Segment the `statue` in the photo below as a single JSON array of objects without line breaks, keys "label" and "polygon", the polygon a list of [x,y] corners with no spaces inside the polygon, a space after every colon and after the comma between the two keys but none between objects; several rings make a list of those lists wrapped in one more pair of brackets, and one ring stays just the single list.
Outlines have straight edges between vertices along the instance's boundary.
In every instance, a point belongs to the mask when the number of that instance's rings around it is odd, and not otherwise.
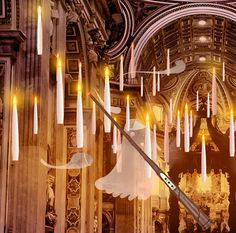
[{"label": "statue", "polygon": [[46,221],[46,225],[53,227],[55,226],[57,216],[54,209],[55,194],[54,193],[53,186],[55,182],[55,177],[51,175],[48,175],[47,185],[48,184],[46,195],[47,193],[47,198],[46,215],[45,219]]}]

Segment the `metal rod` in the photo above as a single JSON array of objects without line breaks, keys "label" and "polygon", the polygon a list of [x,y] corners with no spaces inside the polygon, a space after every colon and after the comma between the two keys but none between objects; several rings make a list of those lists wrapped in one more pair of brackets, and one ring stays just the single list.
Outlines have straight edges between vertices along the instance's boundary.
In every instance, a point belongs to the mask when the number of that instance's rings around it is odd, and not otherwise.
[{"label": "metal rod", "polygon": [[185,207],[188,211],[198,223],[201,226],[202,230],[206,230],[210,227],[211,223],[211,221],[207,215],[195,204],[187,197],[184,193],[159,167],[154,161],[149,158],[146,154],[138,145],[129,135],[112,117],[104,108],[100,102],[90,93],[88,95],[111,121],[120,131],[123,135],[130,143],[140,154],[144,159],[152,168],[155,172],[168,187],[170,190]]}]

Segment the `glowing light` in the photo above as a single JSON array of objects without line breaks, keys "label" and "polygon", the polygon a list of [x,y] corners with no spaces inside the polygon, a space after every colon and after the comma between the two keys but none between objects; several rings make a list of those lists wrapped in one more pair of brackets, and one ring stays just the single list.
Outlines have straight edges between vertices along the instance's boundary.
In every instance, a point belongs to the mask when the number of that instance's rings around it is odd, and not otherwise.
[{"label": "glowing light", "polygon": [[77,101],[76,118],[76,136],[77,148],[83,148],[83,136],[84,138],[83,131],[83,110],[82,97],[81,86],[80,82],[78,82],[78,86]]},{"label": "glowing light", "polygon": [[201,56],[199,59],[200,62],[205,62],[206,61],[206,57]]},{"label": "glowing light", "polygon": [[121,55],[120,62],[120,91],[124,91],[123,90],[124,76],[123,78],[124,74],[123,61],[123,58],[124,60],[123,55]]},{"label": "glowing light", "polygon": [[38,6],[38,14],[37,29],[37,51],[38,55],[42,55],[43,45],[42,27],[42,15],[41,6]]},{"label": "glowing light", "polygon": [[207,38],[204,36],[200,36],[199,39],[199,41],[203,43],[206,42],[207,42]]},{"label": "glowing light", "polygon": [[200,26],[204,26],[208,23],[204,20],[199,20],[198,23]]},{"label": "glowing light", "polygon": [[18,121],[17,104],[16,96],[14,96],[13,99],[12,120],[12,130],[11,134],[12,138],[11,150],[12,154],[12,160],[14,161],[18,161],[19,159],[19,134]]}]

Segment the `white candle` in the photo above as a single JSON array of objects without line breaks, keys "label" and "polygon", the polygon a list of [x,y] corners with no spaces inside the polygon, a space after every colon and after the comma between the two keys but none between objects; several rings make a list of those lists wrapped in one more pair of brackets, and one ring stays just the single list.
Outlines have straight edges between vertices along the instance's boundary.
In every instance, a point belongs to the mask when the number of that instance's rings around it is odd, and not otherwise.
[{"label": "white candle", "polygon": [[153,156],[152,157],[154,162],[157,162],[157,148],[156,133],[156,124],[154,124],[153,133]]},{"label": "white candle", "polygon": [[230,117],[230,136],[229,140],[230,142],[230,157],[234,157],[235,155],[235,131],[234,126],[235,128],[234,123],[234,116],[233,111],[231,108]]},{"label": "white candle", "polygon": [[[117,152],[117,129],[115,125],[113,127],[113,153],[116,154]],[[116,121],[116,118],[113,119]]]},{"label": "white candle", "polygon": [[[107,67],[106,66],[105,73],[105,79],[104,96],[104,107],[106,111],[110,114],[111,114],[111,107],[110,92],[109,75],[109,71]],[[105,133],[110,133],[111,131],[111,122],[108,117],[104,114],[104,129]]]},{"label": "white candle", "polygon": [[143,96],[143,77],[141,77],[141,83],[140,92],[142,98]]},{"label": "white candle", "polygon": [[79,81],[78,85],[77,98],[77,103],[76,120],[76,134],[77,148],[83,148],[83,112],[82,97],[81,84]]},{"label": "white candle", "polygon": [[61,61],[59,57],[57,57],[57,73],[56,71],[57,79],[57,93],[56,91],[57,99],[57,124],[63,124],[64,122],[64,95],[63,80],[62,69],[62,65]]},{"label": "white candle", "polygon": [[170,125],[172,125],[173,119],[173,105],[172,98],[170,98],[170,108],[169,117],[169,121]]},{"label": "white candle", "polygon": [[153,96],[156,96],[156,87],[157,89],[156,84],[156,68],[154,65],[153,70],[153,81],[152,90]]},{"label": "white candle", "polygon": [[196,99],[196,111],[199,111],[199,92],[197,90]]},{"label": "white candle", "polygon": [[170,51],[171,50],[167,49],[167,76],[171,75],[170,74]]},{"label": "white candle", "polygon": [[190,143],[189,130],[189,119],[188,110],[188,106],[186,103],[185,108],[184,124],[184,144],[185,152],[189,152]]},{"label": "white candle", "polygon": [[210,95],[208,92],[207,99],[207,118],[210,118]]},{"label": "white candle", "polygon": [[38,134],[38,113],[37,100],[37,96],[35,96],[34,99],[34,126],[33,130],[34,134]]},{"label": "white candle", "polygon": [[127,95],[126,108],[126,130],[129,131],[130,131],[130,106],[129,99],[129,95]]},{"label": "white candle", "polygon": [[157,77],[157,91],[160,92],[160,74],[158,70]]},{"label": "white candle", "polygon": [[124,79],[124,75],[123,60],[123,55],[121,55],[120,62],[120,91],[123,91]]},{"label": "white candle", "polygon": [[192,110],[190,110],[190,119],[189,123],[190,127],[190,132],[189,130],[190,139],[193,135],[193,119]]},{"label": "white candle", "polygon": [[94,101],[92,104],[92,135],[95,135],[96,133],[96,105]]},{"label": "white candle", "polygon": [[19,134],[18,121],[17,104],[16,98],[14,95],[13,100],[12,118],[12,142],[11,146],[12,158],[13,161],[18,161],[19,159]]},{"label": "white candle", "polygon": [[217,86],[216,79],[215,68],[213,68],[213,72],[212,83],[212,115],[216,115],[217,113]]},{"label": "white candle", "polygon": [[38,12],[37,27],[37,51],[38,55],[42,55],[43,45],[42,27],[42,13],[41,6],[38,6]]},{"label": "white candle", "polygon": [[134,56],[134,45],[132,42],[131,47],[131,52],[130,67],[130,72],[131,74],[130,75],[131,79],[135,78],[135,71]]},{"label": "white candle", "polygon": [[180,148],[178,147],[180,147],[181,137],[181,133],[180,129],[181,131],[180,126],[180,111],[178,110],[177,116],[176,131],[176,147]]},{"label": "white candle", "polygon": [[225,80],[225,62],[223,62],[222,67],[222,79],[224,83]]},{"label": "white candle", "polygon": [[169,163],[169,135],[168,122],[168,118],[166,114],[165,116],[165,120],[164,135],[164,158],[166,163]]},{"label": "white candle", "polygon": [[[145,149],[144,147],[146,155],[151,159],[152,158],[152,154],[150,153],[152,153],[151,142],[151,135],[150,128],[149,115],[146,116],[146,120],[145,137]],[[145,166],[146,176],[149,178],[151,178],[151,169],[150,165],[146,162],[145,161]]]},{"label": "white candle", "polygon": [[202,143],[201,158],[201,177],[203,182],[205,182],[207,177],[206,166],[206,152],[205,137],[203,133],[202,138]]},{"label": "white candle", "polygon": [[118,146],[117,155],[117,171],[118,173],[122,172],[122,152],[121,148],[122,150],[121,145],[122,147],[121,139],[121,135],[119,129],[117,132],[117,142]]},{"label": "white candle", "polygon": [[78,79],[81,85],[82,85],[82,64],[83,63],[79,62],[79,79]]}]

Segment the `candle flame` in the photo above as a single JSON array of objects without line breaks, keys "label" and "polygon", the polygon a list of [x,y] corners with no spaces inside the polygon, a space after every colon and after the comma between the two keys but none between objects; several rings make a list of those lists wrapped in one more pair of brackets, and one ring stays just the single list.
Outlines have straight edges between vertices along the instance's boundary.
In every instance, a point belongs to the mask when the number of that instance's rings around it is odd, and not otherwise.
[{"label": "candle flame", "polygon": [[147,114],[146,117],[146,123],[149,123],[150,118],[149,120],[149,114]]},{"label": "candle flame", "polygon": [[202,142],[205,142],[205,136],[203,132],[202,137]]},{"label": "candle flame", "polygon": [[233,116],[233,109],[230,110],[231,116]]},{"label": "candle flame", "polygon": [[41,6],[38,6],[38,15],[41,15],[42,10],[41,12]]},{"label": "candle flame", "polygon": [[82,90],[80,82],[78,82],[78,92],[81,92],[81,88]]},{"label": "candle flame", "polygon": [[123,61],[124,59],[123,55],[121,55],[120,60]]},{"label": "candle flame", "polygon": [[37,104],[37,96],[35,96],[34,99],[34,103]]},{"label": "candle flame", "polygon": [[82,67],[82,64],[80,60],[79,65],[79,67]]},{"label": "candle flame", "polygon": [[61,59],[60,59],[58,55],[57,60],[57,65],[58,67],[62,67]]},{"label": "candle flame", "polygon": [[129,100],[129,95],[127,95],[127,103]]},{"label": "candle flame", "polygon": [[192,115],[192,110],[190,110],[190,115]]},{"label": "candle flame", "polygon": [[107,66],[105,69],[105,79],[109,79],[109,70]]},{"label": "candle flame", "polygon": [[117,119],[118,118],[114,117],[114,121],[117,121]]},{"label": "candle flame", "polygon": [[180,116],[180,112],[179,109],[177,113],[178,117]]},{"label": "candle flame", "polygon": [[13,104],[16,104],[17,103],[16,96],[14,96],[13,99]]},{"label": "candle flame", "polygon": [[188,106],[186,102],[185,107],[185,111],[188,111]]}]

